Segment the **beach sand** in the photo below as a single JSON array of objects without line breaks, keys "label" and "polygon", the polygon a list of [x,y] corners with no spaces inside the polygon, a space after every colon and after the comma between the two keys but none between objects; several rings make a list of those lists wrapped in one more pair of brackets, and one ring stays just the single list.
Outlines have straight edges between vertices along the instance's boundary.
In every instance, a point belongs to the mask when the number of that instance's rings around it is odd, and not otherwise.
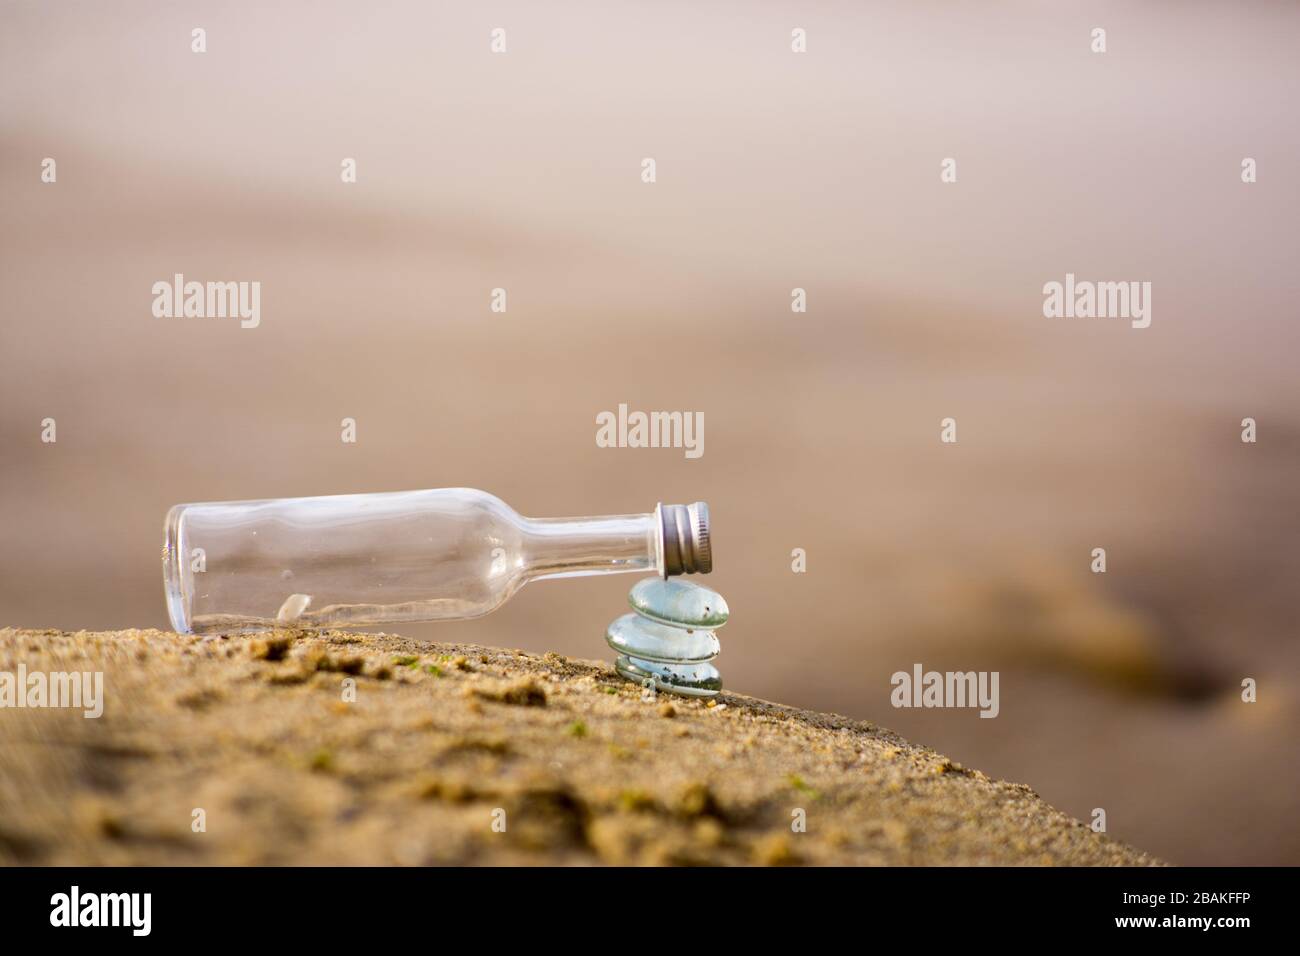
[{"label": "beach sand", "polygon": [[153,630],[79,632],[0,630],[0,669],[104,672],[106,706],[100,719],[86,719],[79,710],[4,709],[0,717],[0,862],[12,864],[362,864],[1155,865],[1155,858],[1098,833],[1048,805],[1027,786],[992,779],[874,724],[723,692],[714,702],[646,695],[601,663],[468,645],[429,644],[391,635],[279,632],[248,637],[194,637]]}]

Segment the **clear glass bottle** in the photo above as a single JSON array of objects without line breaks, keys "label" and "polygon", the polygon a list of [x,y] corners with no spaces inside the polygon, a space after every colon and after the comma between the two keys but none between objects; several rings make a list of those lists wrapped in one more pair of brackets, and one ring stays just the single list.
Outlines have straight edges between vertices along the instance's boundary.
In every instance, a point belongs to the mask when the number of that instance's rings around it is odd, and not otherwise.
[{"label": "clear glass bottle", "polygon": [[531,579],[652,570],[663,576],[711,571],[708,505],[658,505],[652,513],[615,516],[541,519],[523,517],[495,496],[474,489],[454,488],[402,492],[176,505],[167,515],[163,561],[167,603],[173,629],[182,633],[230,632],[278,626],[346,627],[478,617],[498,608]]}]

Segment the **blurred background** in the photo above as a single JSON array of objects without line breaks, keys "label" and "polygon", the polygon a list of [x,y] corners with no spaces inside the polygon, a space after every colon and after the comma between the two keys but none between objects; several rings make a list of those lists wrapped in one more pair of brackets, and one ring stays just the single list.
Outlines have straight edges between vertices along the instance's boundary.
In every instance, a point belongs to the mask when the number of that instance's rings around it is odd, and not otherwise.
[{"label": "blurred background", "polygon": [[[1300,10],[1291,5],[824,3],[7,3],[0,7],[0,371],[0,624],[77,629],[167,626],[158,561],[164,512],[176,502],[458,486],[482,487],[536,517],[645,511],[661,501],[709,501],[716,530],[714,585],[734,610],[718,664],[730,690],[875,721],[993,775],[1023,782],[1081,820],[1104,807],[1111,835],[1181,864],[1298,864],[1296,732],[1300,473],[1296,252]],[[629,577],[540,582],[484,620],[402,629],[415,636],[609,659],[602,630],[623,609]],[[1042,318],[1042,285],[1069,272],[1083,279],[1152,281],[1153,324]],[[180,271],[188,279],[262,282],[262,326],[246,331],[234,320],[153,318],[151,285]],[[889,676],[912,667],[1001,671],[1001,712],[893,710]],[[705,413],[705,451],[597,448],[595,415],[619,405]],[[940,444],[939,421],[957,419],[959,443]],[[493,287],[508,289],[508,313],[488,310]],[[1108,549],[1108,573],[1090,573],[1092,548]],[[939,183],[943,158],[957,158],[958,183]],[[1242,678],[1258,680],[1258,703],[1240,703]],[[341,418],[357,419],[357,444],[340,442]],[[1240,442],[1245,416],[1258,419],[1258,444]],[[489,52],[492,28],[505,28],[508,54]],[[807,30],[808,53],[790,53],[792,28]],[[790,312],[792,288],[807,289],[808,313]],[[657,184],[640,182],[642,157],[657,160]],[[1240,182],[1245,156],[1258,160],[1259,182]],[[1108,53],[1089,51],[1095,26],[1107,29]],[[40,442],[43,418],[57,419],[57,444]],[[207,30],[207,53],[190,52],[192,28]],[[806,549],[807,573],[791,573],[791,549]],[[43,158],[57,160],[57,184],[41,183]],[[340,182],[346,157],[357,159],[357,183]]]}]

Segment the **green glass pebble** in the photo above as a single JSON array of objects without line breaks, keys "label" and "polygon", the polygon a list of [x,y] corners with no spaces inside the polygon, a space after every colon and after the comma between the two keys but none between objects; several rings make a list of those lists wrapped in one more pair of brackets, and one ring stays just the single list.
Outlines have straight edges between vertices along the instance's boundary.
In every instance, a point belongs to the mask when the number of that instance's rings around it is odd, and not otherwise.
[{"label": "green glass pebble", "polygon": [[642,617],[634,613],[628,613],[618,618],[609,625],[606,635],[607,642],[613,649],[632,658],[665,663],[696,663],[709,661],[718,655],[720,648],[719,641],[713,631],[702,629],[687,630],[683,628],[668,626]]},{"label": "green glass pebble", "polygon": [[679,627],[711,629],[723,626],[729,618],[729,609],[725,600],[716,592],[698,585],[673,578],[665,579],[651,577],[643,579],[633,586],[629,594],[629,604],[639,614],[654,621]]},{"label": "green glass pebble", "polygon": [[615,668],[620,675],[633,682],[644,685],[647,680],[651,680],[658,691],[693,697],[713,697],[718,695],[722,688],[721,676],[717,669],[708,663],[683,664],[665,664],[636,659],[620,654],[616,659]]}]

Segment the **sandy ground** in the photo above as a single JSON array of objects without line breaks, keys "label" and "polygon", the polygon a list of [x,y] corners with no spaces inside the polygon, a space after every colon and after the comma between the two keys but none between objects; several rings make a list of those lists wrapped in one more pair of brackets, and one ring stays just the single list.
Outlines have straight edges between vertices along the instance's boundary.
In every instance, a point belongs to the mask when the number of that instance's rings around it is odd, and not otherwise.
[{"label": "sandy ground", "polygon": [[104,671],[106,707],[101,719],[50,709],[0,709],[0,861],[12,864],[917,864],[1152,865],[1154,858],[1108,838],[1046,804],[1026,786],[991,779],[875,725],[726,693],[713,702],[647,698],[601,663],[466,645],[431,644],[389,635],[278,633],[256,637],[189,637],[153,630],[80,632],[0,630],[0,670]]}]

